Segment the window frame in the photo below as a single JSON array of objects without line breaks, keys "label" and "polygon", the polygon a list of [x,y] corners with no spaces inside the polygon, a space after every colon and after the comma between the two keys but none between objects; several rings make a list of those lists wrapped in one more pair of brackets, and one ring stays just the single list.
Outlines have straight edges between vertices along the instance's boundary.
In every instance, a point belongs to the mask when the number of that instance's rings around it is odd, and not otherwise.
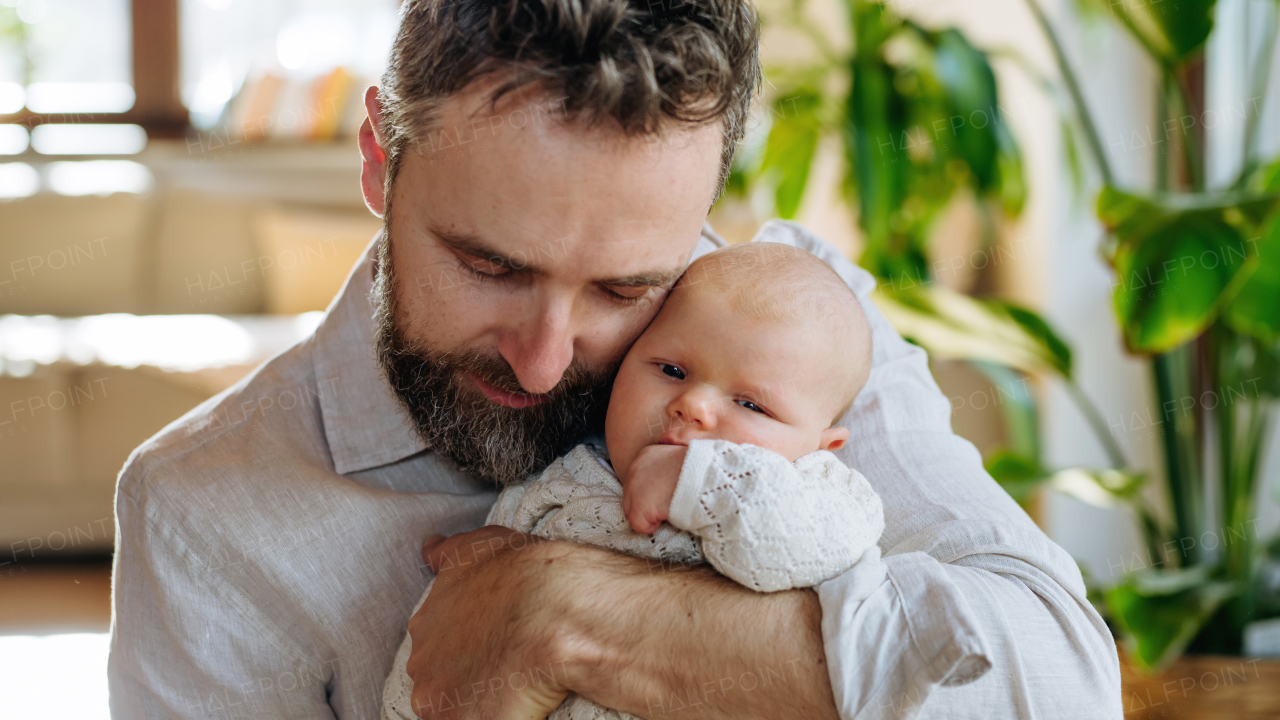
[{"label": "window frame", "polygon": [[19,124],[30,130],[42,124],[81,124],[116,123],[135,124],[143,127],[150,139],[184,138],[190,126],[189,114],[181,98],[180,87],[179,0],[131,0],[131,31],[133,88],[135,95],[134,105],[128,111],[116,113],[36,113],[24,108],[16,113],[0,115],[0,124]]}]

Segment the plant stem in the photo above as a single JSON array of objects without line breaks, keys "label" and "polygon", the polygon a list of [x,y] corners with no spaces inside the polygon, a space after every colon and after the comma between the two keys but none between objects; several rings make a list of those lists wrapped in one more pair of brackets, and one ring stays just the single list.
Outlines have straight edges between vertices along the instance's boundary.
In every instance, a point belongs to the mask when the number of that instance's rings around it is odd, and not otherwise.
[{"label": "plant stem", "polygon": [[[1253,575],[1253,557],[1256,538],[1249,526],[1255,511],[1254,495],[1258,478],[1258,463],[1267,426],[1266,400],[1257,391],[1256,384],[1261,370],[1259,360],[1266,351],[1253,337],[1235,332],[1219,321],[1209,331],[1216,357],[1213,377],[1217,384],[1218,399],[1214,414],[1219,452],[1218,464],[1220,473],[1222,541],[1226,578],[1249,588]],[[1253,615],[1254,601],[1253,593],[1247,590],[1228,603],[1224,617],[1230,629],[1228,648],[1236,648],[1244,626]],[[1255,385],[1252,393],[1244,386],[1248,383]],[[1239,387],[1238,395],[1232,390]]]},{"label": "plant stem", "polygon": [[[1196,445],[1197,431],[1195,413],[1186,411],[1184,400],[1189,398],[1194,403],[1199,397],[1193,388],[1198,370],[1194,343],[1189,343],[1152,357],[1152,366],[1162,421],[1162,446],[1165,456],[1167,485],[1174,518],[1173,539],[1200,538],[1205,527],[1204,489],[1200,447]],[[1194,564],[1201,559],[1201,546],[1197,541],[1180,558],[1180,565],[1184,567]]]},{"label": "plant stem", "polygon": [[1163,568],[1167,566],[1165,554],[1166,540],[1165,532],[1154,515],[1149,509],[1140,494],[1139,494],[1128,501],[1131,509],[1139,521],[1145,544],[1147,545],[1148,555],[1152,560],[1153,564]]},{"label": "plant stem", "polygon": [[[1258,465],[1268,423],[1267,400],[1258,393],[1256,386],[1261,371],[1259,360],[1266,351],[1255,338],[1237,333],[1220,322],[1216,329],[1219,335],[1220,400],[1218,417],[1227,417],[1231,422],[1221,424],[1228,431],[1220,442],[1227,454],[1222,459],[1222,470],[1224,479],[1223,524],[1229,531],[1246,525],[1255,511],[1254,493],[1258,477]],[[1228,565],[1243,572],[1247,567],[1253,542],[1245,542],[1227,549]],[[1240,361],[1241,356],[1254,358],[1246,365]],[[1255,385],[1251,394],[1246,384]],[[1238,397],[1233,391],[1237,386],[1240,390]],[[1242,413],[1239,403],[1247,404]]]},{"label": "plant stem", "polygon": [[1084,416],[1095,436],[1106,453],[1113,468],[1118,469],[1126,469],[1128,465],[1122,452],[1111,433],[1109,428],[1094,404],[1078,385],[1073,380],[1067,379],[1065,383],[1070,396]]},{"label": "plant stem", "polygon": [[1163,82],[1158,85],[1156,96],[1156,119],[1164,133],[1164,150],[1156,155],[1155,183],[1155,191],[1162,193],[1168,191],[1169,179],[1169,163],[1170,139],[1166,124],[1169,118],[1168,85]]},{"label": "plant stem", "polygon": [[1061,76],[1075,104],[1079,121],[1105,184],[1111,185],[1113,181],[1112,171],[1104,151],[1094,122],[1074,73],[1070,66],[1056,32],[1036,0],[1025,0],[1050,45]]},{"label": "plant stem", "polygon": [[[1184,128],[1181,133],[1183,138],[1183,157],[1186,163],[1188,177],[1193,191],[1202,192],[1205,187],[1203,153],[1194,123],[1190,131]],[[1172,94],[1177,103],[1181,116],[1190,116],[1194,114],[1191,99],[1190,89],[1187,85],[1185,75],[1167,69],[1164,73],[1164,81],[1166,85],[1171,85],[1178,91]],[[1182,127],[1180,118],[1178,126]]]}]

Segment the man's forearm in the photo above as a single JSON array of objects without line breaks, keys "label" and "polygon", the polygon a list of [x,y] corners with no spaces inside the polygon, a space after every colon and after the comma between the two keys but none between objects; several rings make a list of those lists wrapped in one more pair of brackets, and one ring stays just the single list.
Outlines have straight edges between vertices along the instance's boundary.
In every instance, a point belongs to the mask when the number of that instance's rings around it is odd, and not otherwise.
[{"label": "man's forearm", "polygon": [[600,704],[654,720],[686,718],[837,719],[821,635],[821,610],[816,596],[810,589],[758,594],[729,581],[707,566],[688,567],[643,560],[584,546],[559,569],[572,575],[569,586],[580,589],[566,600],[563,651],[567,654],[571,689]]}]

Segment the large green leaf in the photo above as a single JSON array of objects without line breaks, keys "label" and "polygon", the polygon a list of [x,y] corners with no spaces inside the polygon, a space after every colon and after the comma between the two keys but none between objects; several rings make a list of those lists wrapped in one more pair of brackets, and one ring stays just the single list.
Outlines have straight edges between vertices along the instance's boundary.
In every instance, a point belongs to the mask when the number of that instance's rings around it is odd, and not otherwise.
[{"label": "large green leaf", "polygon": [[956,29],[948,29],[936,35],[936,46],[934,56],[934,72],[944,91],[954,118],[949,124],[956,143],[956,155],[964,159],[975,176],[979,190],[990,190],[996,187],[999,179],[997,159],[997,138],[991,127],[992,123],[1001,124],[996,102],[996,86],[994,76],[985,55],[976,49]]},{"label": "large green leaf", "polygon": [[1110,186],[1104,186],[1098,196],[1096,209],[1099,220],[1118,236],[1131,236],[1147,232],[1162,221],[1165,213],[1159,205],[1152,201],[1136,195],[1124,192]]},{"label": "large green leaf", "polygon": [[1161,538],[1159,524],[1146,508],[1139,493],[1149,476],[1145,473],[1105,468],[1071,468],[1055,471],[1043,467],[1037,458],[1002,447],[991,451],[983,461],[988,472],[1015,501],[1024,504],[1041,488],[1047,486],[1060,493],[1094,506],[1109,509],[1129,508],[1144,527],[1144,532],[1151,531]]},{"label": "large green leaf", "polygon": [[775,208],[780,218],[789,219],[795,216],[804,193],[822,127],[817,115],[821,102],[820,96],[812,90],[802,90],[779,98],[773,105],[773,121],[766,144],[760,169],[762,176],[771,177],[775,183]]},{"label": "large green leaf", "polygon": [[1276,195],[1234,195],[1215,197],[1186,197],[1142,198],[1107,186],[1098,197],[1098,216],[1111,229],[1113,241],[1107,251],[1118,276],[1113,299],[1127,346],[1134,353],[1161,353],[1188,341],[1202,333],[1245,282],[1256,264],[1255,249],[1249,239],[1276,201]]},{"label": "large green leaf", "polygon": [[844,188],[857,194],[859,219],[866,241],[860,262],[878,276],[898,282],[929,280],[926,240],[936,219],[958,189],[970,187],[981,201],[997,199],[1008,214],[1020,213],[1026,192],[1017,146],[1000,112],[995,80],[986,54],[974,47],[955,29],[933,31],[897,17],[882,4],[848,0],[854,25],[855,51],[850,63],[851,90],[845,107],[844,134],[849,171]]},{"label": "large green leaf", "polygon": [[1280,339],[1280,211],[1277,211],[1266,225],[1260,237],[1246,240],[1256,248],[1256,265],[1245,281],[1239,292],[1226,308],[1224,318],[1229,325],[1238,332],[1251,335],[1270,344]]},{"label": "large green leaf", "polygon": [[1113,15],[1156,61],[1170,67],[1175,67],[1194,54],[1203,46],[1213,28],[1214,0],[1086,0],[1086,2]]},{"label": "large green leaf", "polygon": [[1015,501],[1022,505],[1028,502],[1039,488],[1051,477],[1051,472],[1042,467],[1038,460],[1004,448],[1000,448],[991,452],[984,461],[985,469]]},{"label": "large green leaf", "polygon": [[1055,369],[1066,378],[1071,379],[1072,354],[1070,347],[1055,332],[1041,316],[1027,309],[1006,301],[998,304],[1012,321],[1018,324],[1024,332],[1046,351]]},{"label": "large green leaf", "polygon": [[1274,163],[1263,169],[1260,174],[1262,190],[1272,192],[1280,191],[1280,159],[1277,159]]},{"label": "large green leaf", "polygon": [[1027,191],[1020,152],[1012,134],[1007,125],[1002,122],[996,130],[998,142],[998,162],[1000,178],[999,194],[1002,208],[1005,213],[1012,217],[1020,215],[1025,204]]},{"label": "large green leaf", "polygon": [[846,145],[850,158],[850,166],[857,178],[860,223],[867,234],[869,244],[885,244],[891,232],[891,217],[900,209],[905,196],[906,171],[911,161],[905,144],[907,111],[904,99],[894,90],[894,70],[877,57],[865,58],[860,54],[852,63],[853,84],[849,98],[846,129]]},{"label": "large green leaf", "polygon": [[1123,244],[1113,260],[1118,276],[1115,304],[1130,351],[1150,353],[1168,350],[1198,336],[1210,324],[1236,276],[1244,266],[1248,255],[1245,241],[1235,229],[1217,217],[1197,213],[1169,222],[1137,241]]},{"label": "large green leaf", "polygon": [[932,284],[907,290],[891,291],[880,288],[873,295],[877,306],[900,334],[922,346],[935,358],[990,361],[1031,373],[1046,372],[1067,377],[1071,376],[1071,357],[1066,345],[1043,320],[1026,309],[999,300],[978,300]]},{"label": "large green leaf", "polygon": [[1097,507],[1110,508],[1120,507],[1126,504],[1132,505],[1139,491],[1146,482],[1148,476],[1144,473],[1113,469],[1069,468],[1052,474],[1048,479],[1056,491]]},{"label": "large green leaf", "polygon": [[1150,558],[1159,563],[1167,548],[1165,541],[1168,534],[1160,521],[1140,492],[1149,478],[1148,473],[1110,468],[1070,468],[1055,472],[1048,479],[1050,485],[1055,491],[1089,504],[1104,508],[1128,508],[1139,525]]},{"label": "large green leaf", "polygon": [[1177,657],[1222,603],[1237,593],[1235,584],[1211,580],[1209,568],[1196,566],[1185,570],[1152,572],[1134,575],[1103,593],[1109,613],[1117,623],[1134,662],[1143,670],[1152,671],[1163,669]]}]

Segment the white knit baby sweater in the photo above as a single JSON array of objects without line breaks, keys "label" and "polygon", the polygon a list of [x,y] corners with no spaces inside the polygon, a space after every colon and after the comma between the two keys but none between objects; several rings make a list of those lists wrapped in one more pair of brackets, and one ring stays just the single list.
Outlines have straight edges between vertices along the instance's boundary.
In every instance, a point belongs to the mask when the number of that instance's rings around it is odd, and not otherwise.
[{"label": "white knit baby sweater", "polygon": [[[764,592],[811,586],[847,571],[877,542],[884,527],[881,501],[861,474],[844,466],[833,454],[819,450],[790,463],[783,456],[757,447],[718,440],[693,440],[689,446],[666,523],[650,535],[632,532],[621,508],[622,485],[597,450],[582,444],[546,468],[541,474],[503,491],[485,521],[549,539],[581,542],[644,558],[691,564],[707,561],[722,574],[751,589]],[[417,720],[411,704],[412,683],[405,669],[413,643],[406,634],[384,687],[382,714],[383,720]],[[635,716],[603,707],[572,693],[547,720],[638,720]],[[444,696],[431,705],[438,710],[455,701]],[[434,577],[414,609],[415,614],[428,596]]]}]

